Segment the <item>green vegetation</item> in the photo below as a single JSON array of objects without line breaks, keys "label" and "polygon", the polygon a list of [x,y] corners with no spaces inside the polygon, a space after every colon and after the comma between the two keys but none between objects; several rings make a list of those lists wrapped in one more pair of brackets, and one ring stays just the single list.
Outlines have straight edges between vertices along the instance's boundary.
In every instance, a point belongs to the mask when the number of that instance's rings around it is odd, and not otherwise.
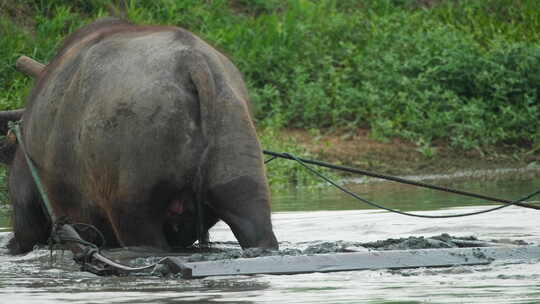
[{"label": "green vegetation", "polygon": [[[418,143],[424,154],[433,155],[433,142],[445,142],[457,149],[483,148],[498,145],[515,145],[533,151],[540,150],[539,98],[540,80],[540,1],[534,0],[227,0],[22,0],[18,1],[0,0],[0,109],[19,108],[32,82],[13,69],[17,56],[24,54],[45,62],[50,59],[62,38],[77,28],[113,11],[121,12],[135,23],[177,25],[191,30],[229,55],[245,75],[257,112],[258,125],[267,130],[283,128],[340,129],[368,128],[373,138],[384,140],[391,137],[400,137]],[[280,160],[274,167],[284,172],[292,168]],[[272,131],[262,136],[263,144],[271,143]],[[290,152],[294,143],[285,144]],[[302,182],[303,176],[295,175],[298,182]]]},{"label": "green vegetation", "polygon": [[[312,174],[296,162],[292,160],[278,159],[271,160],[271,156],[266,156],[267,164],[267,176],[270,184],[273,190],[285,190],[292,185],[312,186],[321,185],[321,180]],[[279,136],[274,128],[267,128],[259,131],[259,136],[264,149],[279,152],[286,152],[295,156],[308,159],[313,157],[304,149],[300,147],[291,139],[284,139],[276,140]],[[320,167],[313,167],[318,171],[328,177],[336,179],[337,177],[336,173]]]}]

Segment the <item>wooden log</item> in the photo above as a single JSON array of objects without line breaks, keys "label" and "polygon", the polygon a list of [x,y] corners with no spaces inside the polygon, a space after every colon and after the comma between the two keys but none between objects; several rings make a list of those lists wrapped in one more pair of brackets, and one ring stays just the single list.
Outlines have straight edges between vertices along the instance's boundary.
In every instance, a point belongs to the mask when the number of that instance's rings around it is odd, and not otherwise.
[{"label": "wooden log", "polygon": [[259,274],[293,274],[319,272],[327,272],[384,269],[399,269],[423,267],[442,267],[460,265],[477,265],[488,264],[494,260],[521,260],[538,259],[540,255],[540,246],[512,246],[510,247],[486,247],[412,250],[371,251],[365,252],[291,256],[272,256],[226,260],[195,262],[183,262],[181,258],[175,257],[168,258],[165,262],[173,273],[179,273],[184,278],[195,278],[213,276],[246,275]]},{"label": "wooden log", "polygon": [[29,57],[25,56],[22,56],[17,59],[16,64],[16,68],[21,72],[29,76],[36,78],[40,76],[45,67],[45,65]]},{"label": "wooden log", "polygon": [[24,109],[18,109],[16,110],[10,110],[0,111],[0,121],[4,122],[5,121],[15,121],[20,120],[22,116],[24,113]]}]

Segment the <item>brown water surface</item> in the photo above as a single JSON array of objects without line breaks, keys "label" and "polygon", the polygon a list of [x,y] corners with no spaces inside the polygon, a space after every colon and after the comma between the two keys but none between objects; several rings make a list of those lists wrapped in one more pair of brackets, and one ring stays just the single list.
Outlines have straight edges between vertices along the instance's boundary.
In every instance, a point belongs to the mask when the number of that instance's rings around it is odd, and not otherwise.
[{"label": "brown water surface", "polygon": [[[112,277],[100,277],[79,271],[66,255],[55,254],[57,262],[49,267],[49,252],[42,248],[23,256],[10,256],[0,252],[0,303],[223,303],[540,303],[540,257],[535,257],[524,263],[496,263],[480,266],[459,266],[444,268],[425,268],[393,271],[387,270],[289,275],[264,275],[208,278],[191,280],[150,276]],[[448,219],[418,219],[369,208],[332,189],[323,187],[315,190],[297,190],[274,194],[273,218],[274,228],[282,249],[301,249],[326,242],[363,242],[411,236],[432,236],[446,233],[456,236],[474,236],[483,240],[501,239],[520,240],[533,244],[540,244],[539,211],[515,207],[510,207],[491,213],[469,217]],[[350,186],[357,192],[367,198],[400,210],[437,215],[476,211],[491,207],[480,201],[434,191],[386,183],[369,183]],[[516,199],[540,188],[540,179],[515,179],[491,180],[462,180],[458,182],[440,179],[441,184],[509,199]],[[236,241],[226,225],[221,223],[211,230],[211,238],[215,241]],[[0,244],[9,232],[6,218],[0,218]]]}]

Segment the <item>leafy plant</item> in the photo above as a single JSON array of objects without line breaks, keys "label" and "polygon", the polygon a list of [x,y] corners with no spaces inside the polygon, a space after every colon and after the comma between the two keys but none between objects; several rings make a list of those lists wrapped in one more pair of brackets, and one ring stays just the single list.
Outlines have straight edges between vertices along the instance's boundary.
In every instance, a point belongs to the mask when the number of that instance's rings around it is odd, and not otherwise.
[{"label": "leafy plant", "polygon": [[[476,149],[487,146],[506,144],[518,145],[536,151],[540,143],[539,105],[540,73],[540,0],[252,0],[177,1],[173,0],[50,0],[0,1],[0,16],[0,109],[20,108],[32,82],[14,69],[14,61],[23,54],[47,63],[62,39],[77,28],[113,11],[119,11],[135,23],[177,25],[194,32],[227,54],[244,74],[256,109],[258,124],[266,130],[285,128],[325,129],[334,128],[342,129],[369,128],[373,137],[381,141],[397,136],[415,142],[431,143],[444,140],[459,149]],[[291,172],[291,179],[301,183],[305,180]],[[423,154],[431,154],[431,146],[427,145]]]}]

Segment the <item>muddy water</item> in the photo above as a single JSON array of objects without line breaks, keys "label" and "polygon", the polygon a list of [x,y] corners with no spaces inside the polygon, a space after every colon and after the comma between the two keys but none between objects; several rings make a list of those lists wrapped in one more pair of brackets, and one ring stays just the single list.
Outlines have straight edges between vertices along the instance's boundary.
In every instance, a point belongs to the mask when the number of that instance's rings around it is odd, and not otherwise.
[{"label": "muddy water", "polygon": [[[37,249],[27,255],[14,257],[0,253],[0,303],[248,303],[540,303],[540,256],[525,263],[494,263],[490,265],[391,271],[387,270],[305,274],[284,276],[266,275],[209,278],[190,280],[152,276],[116,277],[99,277],[78,271],[67,255],[54,254],[56,262],[49,267],[49,251]],[[432,236],[447,233],[458,237],[473,236],[483,240],[518,240],[540,245],[539,211],[513,207],[506,208],[493,213],[463,218],[429,220],[406,217],[368,208],[335,191],[324,187],[316,190],[275,193],[273,219],[276,234],[283,249],[303,250],[314,245],[366,242],[412,236]],[[481,210],[488,207],[481,201],[425,190],[385,183],[352,185],[354,190],[365,197],[392,207],[423,214],[449,214]],[[463,180],[459,182],[440,180],[445,185],[505,198],[514,199],[540,188],[540,179]],[[212,241],[234,241],[233,235],[225,225],[219,223],[211,232]],[[8,232],[6,219],[0,216],[0,244],[6,239]],[[236,251],[235,246],[228,242],[226,250]]]}]

